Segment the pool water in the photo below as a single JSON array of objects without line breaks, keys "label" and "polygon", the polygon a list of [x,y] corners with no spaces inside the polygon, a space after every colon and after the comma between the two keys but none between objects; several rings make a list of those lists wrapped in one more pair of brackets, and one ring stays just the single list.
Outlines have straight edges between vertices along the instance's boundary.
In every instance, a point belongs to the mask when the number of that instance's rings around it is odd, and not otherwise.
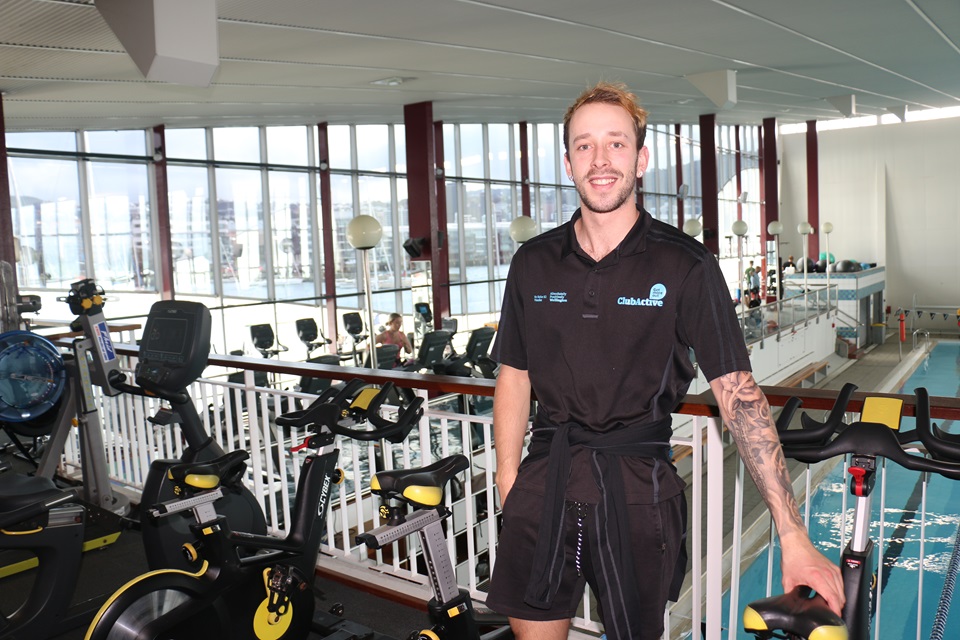
[{"label": "pool water", "polygon": [[[922,486],[920,473],[906,470],[890,462],[886,466],[886,494],[883,537],[875,563],[880,584],[879,611],[880,639],[929,638],[960,523],[960,483],[933,474],[929,479],[926,492],[926,515],[922,591],[920,583],[921,509]],[[816,545],[833,561],[837,561],[852,529],[855,497],[847,496],[846,537],[841,541],[843,493],[847,491],[842,465],[837,465],[812,494],[810,505],[810,534]],[[930,396],[960,396],[960,342],[941,342],[935,346],[929,357],[904,382],[898,392],[910,395],[916,387],[926,387]],[[739,610],[748,602],[766,596],[767,552],[765,547],[740,578]],[[877,544],[880,539],[880,513],[883,476],[878,473],[873,495],[871,537]],[[953,602],[948,610],[944,638],[960,638],[960,604]],[[780,593],[779,544],[774,543],[773,592]],[[960,433],[960,425],[935,421],[942,429]],[[742,631],[738,617],[737,639],[752,640],[753,636]],[[724,622],[729,620],[729,596],[724,599]],[[913,429],[913,418],[904,418],[901,429]],[[917,603],[922,597],[920,631],[918,636]],[[870,638],[876,637],[876,619]],[[954,599],[960,600],[959,589]]]}]

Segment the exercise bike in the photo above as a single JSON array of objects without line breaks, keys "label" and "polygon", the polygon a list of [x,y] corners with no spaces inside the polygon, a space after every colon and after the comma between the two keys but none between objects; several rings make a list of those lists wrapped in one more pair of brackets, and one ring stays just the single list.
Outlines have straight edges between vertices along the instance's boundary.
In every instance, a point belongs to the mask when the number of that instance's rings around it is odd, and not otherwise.
[{"label": "exercise bike", "polygon": [[334,447],[335,433],[366,440],[403,441],[422,415],[420,397],[401,410],[394,422],[378,415],[381,404],[391,391],[391,382],[378,391],[365,386],[362,381],[353,381],[341,390],[327,392],[304,410],[278,417],[278,424],[287,427],[307,427],[314,430],[297,449],[316,449],[302,461],[290,531],[284,539],[235,531],[228,519],[213,510],[224,493],[222,484],[243,473],[248,453],[240,450],[208,463],[186,463],[169,467],[167,472],[177,484],[180,497],[150,508],[151,517],[165,519],[186,511],[192,512],[194,541],[182,546],[193,568],[189,570],[166,569],[143,574],[120,589],[97,614],[87,633],[86,640],[169,639],[187,640],[217,638],[271,640],[305,638],[312,632],[333,640],[389,640],[366,630],[361,634],[325,627],[316,621],[312,586],[320,544],[326,532],[325,519],[334,484],[341,482],[343,473],[336,467],[339,451]]},{"label": "exercise bike", "polygon": [[[0,615],[0,638],[47,638],[88,622],[102,601],[96,598],[71,605],[84,552],[109,545],[120,536],[120,513],[126,510],[127,502],[111,490],[92,385],[100,386],[105,395],[119,394],[107,379],[118,363],[102,312],[103,292],[89,280],[74,283],[66,300],[78,317],[73,327],[85,334],[73,342],[71,352],[61,358],[59,351],[45,339],[28,332],[15,332],[14,343],[3,353],[12,360],[11,374],[18,364],[34,366],[11,380],[23,385],[15,394],[20,400],[8,407],[20,417],[35,419],[13,425],[14,431],[43,443],[43,453],[32,476],[5,472],[0,479],[0,551],[4,551],[5,576],[33,567],[38,567],[21,605],[14,611]],[[54,481],[62,450],[75,425],[78,429],[81,449],[83,486],[63,489]]]},{"label": "exercise bike", "polygon": [[[177,498],[180,484],[170,477],[169,469],[181,464],[209,462],[224,456],[225,451],[204,428],[187,387],[199,378],[206,366],[210,348],[211,315],[208,309],[200,303],[181,301],[158,301],[152,306],[144,327],[134,376],[136,384],[128,384],[119,369],[110,373],[110,383],[114,388],[132,395],[158,398],[166,402],[148,421],[159,426],[170,427],[177,426],[186,446],[179,459],[152,460],[141,497],[141,506],[148,506]],[[139,521],[149,568],[154,569],[175,568],[185,570],[192,568],[181,552],[182,545],[194,539],[188,514],[155,520],[142,508]],[[231,476],[223,483],[223,498],[217,501],[215,510],[226,517],[235,529],[264,535],[267,530],[265,518],[257,500],[239,476]]]},{"label": "exercise bike", "polygon": [[[356,544],[363,544],[372,549],[379,549],[415,533],[419,535],[434,596],[427,604],[431,627],[410,634],[407,640],[489,640],[514,638],[506,617],[490,612],[476,613],[469,592],[458,587],[454,568],[447,549],[442,522],[451,516],[451,511],[444,504],[445,485],[455,476],[470,467],[469,459],[458,453],[421,468],[382,471],[375,474],[370,483],[371,492],[384,498],[379,512],[386,524],[356,537]],[[480,629],[491,628],[482,635]]]},{"label": "exercise bike", "polygon": [[[745,630],[760,640],[771,638],[843,640],[867,640],[870,634],[871,609],[876,587],[874,568],[874,542],[869,537],[872,491],[879,458],[885,458],[909,470],[937,473],[949,479],[960,480],[960,438],[943,432],[930,422],[929,396],[924,388],[916,389],[916,429],[900,432],[902,399],[872,396],[865,399],[859,420],[847,426],[842,419],[856,386],[848,383],[842,388],[826,422],[817,422],[805,414],[801,415],[802,429],[788,431],[787,427],[801,402],[797,397],[790,399],[776,422],[785,456],[810,464],[851,453],[849,490],[856,499],[853,534],[840,558],[846,603],[839,617],[828,608],[820,596],[811,596],[810,588],[801,586],[789,593],[752,602],[745,609],[743,616]],[[925,447],[929,457],[908,450],[915,450],[919,444]]]}]

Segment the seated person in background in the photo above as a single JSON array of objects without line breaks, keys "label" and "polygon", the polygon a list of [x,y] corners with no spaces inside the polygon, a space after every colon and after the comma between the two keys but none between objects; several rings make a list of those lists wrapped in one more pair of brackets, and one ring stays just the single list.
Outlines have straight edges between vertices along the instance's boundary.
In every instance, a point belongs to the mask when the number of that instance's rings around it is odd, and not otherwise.
[{"label": "seated person in background", "polygon": [[[376,336],[375,340],[376,344],[390,344],[399,346],[406,353],[411,354],[413,350],[409,340],[402,330],[402,316],[398,313],[391,313],[388,321],[385,330]],[[398,354],[398,363],[401,359]]]}]

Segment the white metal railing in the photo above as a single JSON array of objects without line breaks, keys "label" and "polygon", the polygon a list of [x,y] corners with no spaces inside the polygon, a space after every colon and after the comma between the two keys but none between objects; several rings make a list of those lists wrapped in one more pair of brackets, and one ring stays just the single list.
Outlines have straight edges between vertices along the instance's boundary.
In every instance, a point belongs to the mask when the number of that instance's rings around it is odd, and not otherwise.
[{"label": "white metal railing", "polygon": [[[415,584],[427,592],[419,541],[414,537],[374,553],[353,543],[356,534],[379,525],[378,505],[365,488],[374,470],[425,465],[453,453],[464,453],[472,462],[462,487],[448,493],[447,502],[454,513],[447,531],[448,548],[455,561],[458,583],[480,601],[484,599],[488,570],[496,561],[498,499],[494,493],[495,464],[491,417],[459,413],[457,395],[430,400],[418,429],[402,444],[353,442],[338,436],[346,479],[332,499],[320,565],[327,568],[348,566],[385,586],[409,593]],[[705,621],[707,640],[725,638],[724,628],[739,626],[739,571],[730,571],[766,543],[766,526],[744,521],[753,509],[745,507],[743,462],[724,472],[725,449],[720,420],[695,416],[689,437],[674,437],[671,444],[691,446],[689,546],[691,565],[680,601],[667,610],[665,638],[686,638]],[[251,452],[247,481],[267,515],[271,532],[282,534],[288,522],[299,471],[299,457],[288,450],[304,436],[297,429],[285,434],[271,419],[276,412],[314,397],[295,392],[255,386],[253,370],[245,370],[242,384],[213,377],[200,380],[190,388],[205,427],[226,450],[242,448]],[[153,425],[146,419],[157,409],[158,400],[124,395],[99,398],[110,477],[120,490],[136,495],[143,486],[151,459],[180,456],[182,445],[170,427]],[[573,620],[575,630],[599,632],[596,608],[589,595],[584,597],[582,614]],[[67,473],[79,473],[78,444],[72,437],[65,451],[63,466]],[[821,472],[817,471],[795,485],[801,498],[819,482]],[[733,603],[728,619],[723,620],[722,601],[728,591]],[[732,514],[724,511],[724,495],[733,492]],[[766,589],[779,592],[777,584]]]},{"label": "white metal railing", "polygon": [[836,309],[836,286],[828,287],[808,287],[807,291],[790,287],[784,289],[784,298],[752,308],[740,306],[738,316],[745,341],[749,344],[770,337],[779,337],[781,333],[799,325],[814,321],[824,314],[829,317],[831,311]]}]

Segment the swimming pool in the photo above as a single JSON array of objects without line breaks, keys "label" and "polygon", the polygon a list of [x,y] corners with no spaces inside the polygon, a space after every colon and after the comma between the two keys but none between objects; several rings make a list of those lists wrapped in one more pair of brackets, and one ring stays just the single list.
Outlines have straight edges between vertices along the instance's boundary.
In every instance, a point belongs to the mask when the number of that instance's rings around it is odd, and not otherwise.
[{"label": "swimming pool", "polygon": [[[876,541],[880,540],[881,491],[885,491],[883,539],[876,562],[881,590],[878,607],[880,639],[929,638],[960,521],[960,483],[937,476],[930,477],[926,490],[922,585],[920,581],[921,529],[923,486],[921,475],[891,463],[886,465],[885,480],[879,475],[874,492],[871,537]],[[846,487],[842,465],[838,465],[815,490],[810,499],[810,535],[817,545],[831,560],[837,561],[851,531],[854,499],[848,496],[845,523],[841,513]],[[931,396],[960,396],[960,342],[940,342],[920,365],[900,386],[897,393],[912,394],[916,387],[926,387]],[[751,601],[766,596],[768,554],[766,546],[743,574],[740,581],[739,608]],[[948,609],[944,638],[960,638],[960,593],[955,593],[954,601]],[[780,593],[779,545],[774,543],[773,592]],[[960,427],[948,422],[937,424],[948,431],[960,432]],[[724,621],[729,620],[729,593],[724,599]],[[749,640],[754,637],[744,633],[738,626],[735,638]],[[913,418],[904,418],[902,429],[913,429]],[[918,600],[921,604],[918,633]],[[876,619],[871,636],[876,637]],[[841,529],[845,527],[845,536],[841,541]]]}]

